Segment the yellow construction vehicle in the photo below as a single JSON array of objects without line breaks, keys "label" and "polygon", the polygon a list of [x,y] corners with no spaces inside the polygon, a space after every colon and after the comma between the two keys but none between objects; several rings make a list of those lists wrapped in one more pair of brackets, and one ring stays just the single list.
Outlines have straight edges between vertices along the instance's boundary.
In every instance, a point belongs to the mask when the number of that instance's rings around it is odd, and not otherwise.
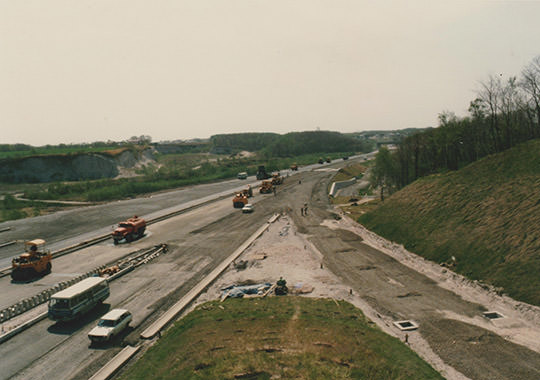
[{"label": "yellow construction vehicle", "polygon": [[45,245],[45,240],[41,239],[34,239],[25,243],[25,252],[18,257],[12,260],[12,269],[11,276],[14,281],[26,281],[39,276],[47,274],[51,272],[52,264],[51,265],[52,257],[50,251],[45,251],[44,247]]}]

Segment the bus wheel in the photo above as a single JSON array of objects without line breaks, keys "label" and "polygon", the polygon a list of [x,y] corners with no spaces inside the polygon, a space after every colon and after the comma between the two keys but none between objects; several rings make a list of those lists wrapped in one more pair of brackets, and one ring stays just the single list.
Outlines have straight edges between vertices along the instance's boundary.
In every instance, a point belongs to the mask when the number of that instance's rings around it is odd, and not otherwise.
[{"label": "bus wheel", "polygon": [[46,266],[46,270],[45,273],[47,274],[51,273],[52,266],[50,262],[48,262]]}]

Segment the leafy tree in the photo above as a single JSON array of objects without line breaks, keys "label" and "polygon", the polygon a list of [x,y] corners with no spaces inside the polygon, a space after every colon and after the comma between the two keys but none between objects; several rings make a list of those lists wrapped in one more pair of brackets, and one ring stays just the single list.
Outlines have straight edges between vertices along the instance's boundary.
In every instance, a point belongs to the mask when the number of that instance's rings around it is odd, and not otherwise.
[{"label": "leafy tree", "polygon": [[380,195],[381,201],[384,201],[384,192],[387,191],[393,187],[396,176],[396,162],[393,156],[387,148],[383,146],[379,150],[375,158],[375,164],[371,171],[370,180],[372,187],[380,187]]}]

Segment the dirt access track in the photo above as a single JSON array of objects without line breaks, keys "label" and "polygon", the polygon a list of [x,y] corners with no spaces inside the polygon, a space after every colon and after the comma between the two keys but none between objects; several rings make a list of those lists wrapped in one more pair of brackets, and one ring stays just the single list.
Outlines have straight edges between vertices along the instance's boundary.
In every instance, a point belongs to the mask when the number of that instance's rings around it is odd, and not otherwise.
[{"label": "dirt access track", "polygon": [[[237,271],[233,268],[226,272],[199,301],[218,298],[220,287],[244,281],[274,281],[282,274],[290,287],[302,283],[315,286],[310,296],[344,299],[356,305],[385,331],[404,340],[406,333],[410,347],[448,379],[540,379],[540,309],[500,296],[464,278],[406,251],[400,246],[388,242],[360,226],[329,204],[327,194],[331,173],[320,172],[295,176],[291,181],[300,181],[293,187],[284,188],[275,201],[286,201],[289,205],[283,209],[284,217],[238,259],[250,261],[247,270]],[[418,330],[403,332],[393,322],[412,319],[419,326]],[[491,320],[482,315],[487,311],[495,311],[505,317]],[[303,216],[300,210],[304,203],[308,203],[308,216]]]}]

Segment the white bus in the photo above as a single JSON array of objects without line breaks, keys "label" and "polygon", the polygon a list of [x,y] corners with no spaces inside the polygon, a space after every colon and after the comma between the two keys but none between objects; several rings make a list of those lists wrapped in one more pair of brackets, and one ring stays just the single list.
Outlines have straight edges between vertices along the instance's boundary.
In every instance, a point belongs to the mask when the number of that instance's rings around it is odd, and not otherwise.
[{"label": "white bus", "polygon": [[60,321],[69,321],[77,318],[91,309],[98,304],[105,300],[110,295],[110,291],[107,279],[99,277],[89,277],[51,296],[48,307],[48,317],[53,320]]}]

